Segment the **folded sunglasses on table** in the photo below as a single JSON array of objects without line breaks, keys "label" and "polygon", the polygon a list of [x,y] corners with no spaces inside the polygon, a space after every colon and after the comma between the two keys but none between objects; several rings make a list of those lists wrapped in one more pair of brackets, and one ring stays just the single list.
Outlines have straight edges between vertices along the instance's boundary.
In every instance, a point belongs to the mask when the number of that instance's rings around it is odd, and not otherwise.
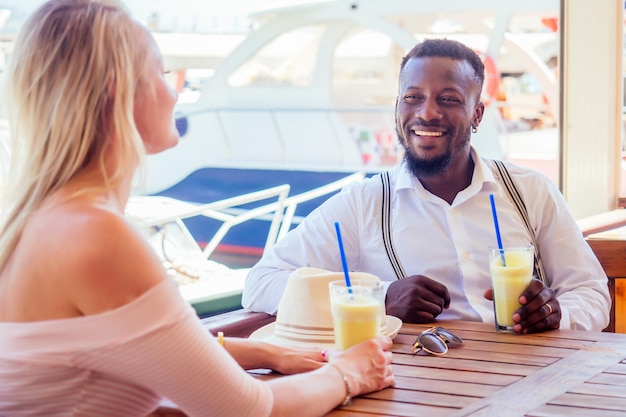
[{"label": "folded sunglasses on table", "polygon": [[448,351],[448,344],[459,344],[463,343],[462,339],[443,327],[436,326],[425,330],[417,337],[412,348],[412,353],[415,354],[422,351],[436,356],[440,356],[445,355]]}]

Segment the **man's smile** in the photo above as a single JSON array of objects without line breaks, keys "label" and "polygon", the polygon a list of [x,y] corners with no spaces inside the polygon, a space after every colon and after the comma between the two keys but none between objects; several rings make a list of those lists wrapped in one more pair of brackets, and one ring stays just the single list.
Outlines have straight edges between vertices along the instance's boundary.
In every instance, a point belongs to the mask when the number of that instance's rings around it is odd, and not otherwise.
[{"label": "man's smile", "polygon": [[444,132],[430,131],[426,131],[414,129],[412,129],[414,134],[418,136],[438,137],[443,136]]}]

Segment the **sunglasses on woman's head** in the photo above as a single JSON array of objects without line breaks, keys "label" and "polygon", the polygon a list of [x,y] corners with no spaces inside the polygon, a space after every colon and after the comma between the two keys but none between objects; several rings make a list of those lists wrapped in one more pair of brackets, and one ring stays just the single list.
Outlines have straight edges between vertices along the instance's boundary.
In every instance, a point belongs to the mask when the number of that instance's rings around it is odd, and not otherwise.
[{"label": "sunglasses on woman's head", "polygon": [[443,327],[431,327],[418,335],[413,345],[412,350],[413,354],[423,351],[436,356],[440,356],[445,355],[448,351],[448,344],[451,343],[459,344],[463,343],[462,339]]}]

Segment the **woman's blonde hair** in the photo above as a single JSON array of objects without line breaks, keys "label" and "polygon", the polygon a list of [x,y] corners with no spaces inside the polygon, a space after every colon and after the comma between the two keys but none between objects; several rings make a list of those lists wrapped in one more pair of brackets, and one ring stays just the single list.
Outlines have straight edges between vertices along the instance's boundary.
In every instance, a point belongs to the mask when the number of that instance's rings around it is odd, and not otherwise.
[{"label": "woman's blonde hair", "polygon": [[[27,20],[16,39],[6,80],[7,111],[11,130],[11,166],[7,183],[2,191],[4,200],[0,215],[0,271],[17,244],[28,218],[45,199],[89,166],[98,168],[109,185],[130,178],[146,153],[133,119],[133,107],[136,88],[146,74],[148,51],[147,43],[138,41],[142,35],[139,24],[133,20],[122,4],[115,0],[51,0],[39,7]],[[104,156],[114,154],[113,165]]]}]

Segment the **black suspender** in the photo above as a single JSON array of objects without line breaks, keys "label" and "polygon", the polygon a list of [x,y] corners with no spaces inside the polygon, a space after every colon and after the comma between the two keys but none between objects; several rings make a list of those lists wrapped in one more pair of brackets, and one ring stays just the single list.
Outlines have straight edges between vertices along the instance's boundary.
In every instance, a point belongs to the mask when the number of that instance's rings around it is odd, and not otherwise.
[{"label": "black suspender", "polygon": [[[496,176],[500,178],[507,192],[507,195],[516,208],[532,240],[535,253],[535,271],[539,279],[546,285],[548,285],[539,251],[539,249],[534,230],[530,221],[527,210],[521,195],[503,162],[498,160],[493,160],[494,168],[500,174]],[[391,190],[389,172],[386,171],[381,174],[382,190],[382,202],[381,206],[382,212],[382,220],[381,224],[383,241],[389,260],[398,280],[407,276],[396,252],[393,243],[391,229]]]},{"label": "black suspender", "polygon": [[396,253],[393,243],[391,229],[391,191],[389,173],[390,172],[384,171],[381,176],[383,194],[382,195],[382,219],[381,223],[383,242],[389,259],[396,275],[398,280],[407,276],[401,263]]},{"label": "black suspender", "polygon": [[507,196],[516,208],[532,240],[535,254],[535,273],[546,287],[548,284],[543,266],[535,233],[529,218],[527,209],[521,195],[507,169],[503,162],[498,160],[492,160],[493,163],[500,175],[498,177],[501,179],[504,186],[507,191]]}]

